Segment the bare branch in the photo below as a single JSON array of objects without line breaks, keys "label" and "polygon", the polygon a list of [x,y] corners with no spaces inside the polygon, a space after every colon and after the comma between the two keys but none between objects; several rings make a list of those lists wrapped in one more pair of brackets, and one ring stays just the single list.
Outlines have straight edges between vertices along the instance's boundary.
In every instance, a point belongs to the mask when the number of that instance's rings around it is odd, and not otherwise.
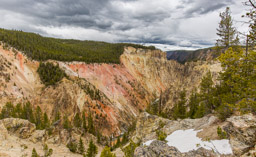
[{"label": "bare branch", "polygon": [[249,0],[250,3],[252,7],[254,7],[256,10],[256,5],[251,1],[253,0]]}]

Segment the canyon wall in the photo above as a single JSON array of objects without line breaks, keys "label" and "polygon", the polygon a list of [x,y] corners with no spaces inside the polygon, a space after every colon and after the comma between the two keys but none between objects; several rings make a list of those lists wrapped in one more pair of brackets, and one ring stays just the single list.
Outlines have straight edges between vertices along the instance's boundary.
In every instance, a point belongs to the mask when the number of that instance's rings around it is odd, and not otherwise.
[{"label": "canyon wall", "polygon": [[191,90],[199,85],[202,77],[209,69],[213,74],[215,81],[218,72],[221,70],[219,63],[213,61],[209,62],[197,61],[199,62],[190,62],[183,65],[175,61],[168,61],[166,58],[166,53],[159,50],[153,50],[137,49],[130,47],[125,48],[124,52],[120,58],[121,64],[88,64],[81,62],[69,62],[49,61],[59,64],[62,69],[67,73],[69,77],[62,80],[54,86],[44,86],[41,82],[37,70],[39,62],[28,59],[22,52],[13,52],[12,49],[6,51],[0,46],[0,108],[8,101],[15,103],[30,101],[34,106],[39,106],[52,117],[59,111],[63,115],[68,115],[71,120],[75,113],[85,111],[85,114],[92,113],[96,126],[103,134],[108,135],[113,134],[118,135],[127,130],[128,126],[132,123],[140,112],[145,110],[146,106],[163,94],[165,95],[165,108],[171,108],[177,100],[177,96],[180,90],[185,89],[190,93]]}]

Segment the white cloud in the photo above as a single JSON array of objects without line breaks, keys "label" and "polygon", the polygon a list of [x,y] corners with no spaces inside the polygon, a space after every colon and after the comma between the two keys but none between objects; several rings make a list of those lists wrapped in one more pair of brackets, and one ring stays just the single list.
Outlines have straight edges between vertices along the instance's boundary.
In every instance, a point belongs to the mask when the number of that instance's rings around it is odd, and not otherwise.
[{"label": "white cloud", "polygon": [[213,46],[217,38],[216,29],[218,26],[220,12],[224,11],[226,6],[230,6],[234,20],[234,24],[240,31],[244,32],[248,31],[248,27],[239,21],[243,21],[241,15],[245,13],[246,7],[241,3],[245,0],[217,0],[213,2],[210,0],[159,0],[155,1],[149,0],[79,0],[75,3],[68,0],[57,1],[47,0],[43,3],[39,1],[27,0],[0,0],[0,18],[1,20],[0,27],[11,29],[21,29],[25,31],[30,31],[44,35],[54,37],[79,39],[84,40],[97,40],[111,42],[125,42],[152,43],[164,49],[190,49],[205,48],[203,47]]}]

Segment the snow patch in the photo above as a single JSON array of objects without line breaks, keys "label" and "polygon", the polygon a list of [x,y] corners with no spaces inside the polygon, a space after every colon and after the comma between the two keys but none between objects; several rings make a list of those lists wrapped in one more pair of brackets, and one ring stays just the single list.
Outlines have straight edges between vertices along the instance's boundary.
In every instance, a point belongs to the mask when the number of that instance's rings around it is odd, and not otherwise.
[{"label": "snow patch", "polygon": [[[202,131],[200,130],[195,131],[194,129],[189,129],[187,130],[178,130],[167,136],[166,140],[168,145],[171,146],[175,147],[182,153],[188,152],[194,150],[196,150],[201,147],[206,149],[215,151],[216,153],[223,154],[232,154],[232,150],[229,140],[224,139],[222,140],[218,140],[202,141],[202,139],[196,136],[198,132]],[[142,144],[148,146],[155,140],[150,140],[146,142]]]},{"label": "snow patch", "polygon": [[155,140],[150,140],[144,143],[142,144],[148,146]]}]

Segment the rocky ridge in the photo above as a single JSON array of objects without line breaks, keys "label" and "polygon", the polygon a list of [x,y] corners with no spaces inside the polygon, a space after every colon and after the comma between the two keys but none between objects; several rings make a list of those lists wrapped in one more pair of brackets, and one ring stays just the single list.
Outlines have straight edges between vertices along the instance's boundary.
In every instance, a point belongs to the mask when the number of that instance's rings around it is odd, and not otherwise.
[{"label": "rocky ridge", "polygon": [[[133,141],[137,143],[139,142],[143,143],[150,140],[157,139],[156,131],[162,131],[169,135],[177,130],[188,130],[186,129],[202,130],[196,134],[200,138],[207,141],[210,140],[216,140],[220,139],[217,133],[217,128],[221,127],[223,131],[225,131],[233,152],[234,153],[226,156],[240,156],[242,155],[247,156],[247,155],[251,156],[255,155],[256,133],[256,116],[251,114],[244,115],[240,116],[233,116],[229,118],[223,122],[213,115],[209,115],[199,119],[187,119],[174,121],[151,115],[145,112],[141,114],[138,120],[135,133],[133,137]],[[202,148],[185,153],[182,153],[175,148],[169,146],[164,142],[156,140],[148,146],[141,146],[135,149],[135,156],[139,157],[144,156],[146,157],[163,156],[219,156],[220,154]]]}]

